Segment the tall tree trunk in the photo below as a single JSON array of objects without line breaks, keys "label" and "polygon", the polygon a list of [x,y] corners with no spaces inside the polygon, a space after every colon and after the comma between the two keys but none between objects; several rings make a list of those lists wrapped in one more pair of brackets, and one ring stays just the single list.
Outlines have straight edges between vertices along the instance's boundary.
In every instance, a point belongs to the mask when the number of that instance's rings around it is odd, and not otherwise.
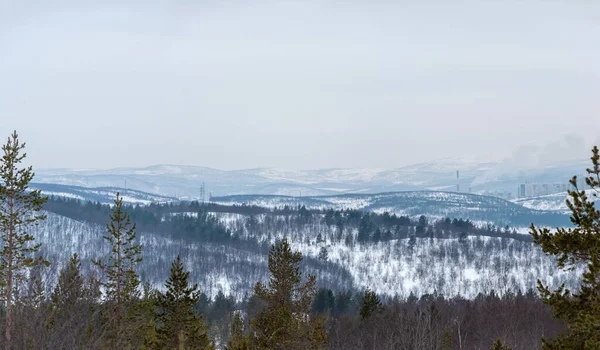
[{"label": "tall tree trunk", "polygon": [[11,300],[12,286],[12,273],[10,270],[10,263],[9,266],[9,270],[7,274],[7,284],[5,293],[6,303],[6,317],[5,340],[5,349],[10,350],[12,342],[12,338],[11,337],[13,324],[12,313],[12,304]]},{"label": "tall tree trunk", "polygon": [[13,260],[13,251],[14,227],[13,210],[14,206],[13,195],[11,194],[8,201],[10,219],[9,217],[8,243],[9,249],[8,248],[7,267],[6,265],[7,274],[5,295],[6,301],[6,317],[5,340],[5,349],[10,350],[12,345],[12,331],[13,325],[12,304],[13,282],[12,264]]}]

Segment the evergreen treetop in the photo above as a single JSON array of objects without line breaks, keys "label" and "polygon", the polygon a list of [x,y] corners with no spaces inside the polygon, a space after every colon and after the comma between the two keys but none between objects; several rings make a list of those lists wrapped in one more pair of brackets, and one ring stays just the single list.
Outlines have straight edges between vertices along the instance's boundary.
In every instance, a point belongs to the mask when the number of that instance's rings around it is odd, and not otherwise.
[{"label": "evergreen treetop", "polygon": [[13,316],[14,292],[19,281],[23,280],[28,269],[37,266],[50,264],[46,260],[40,257],[34,257],[35,253],[39,251],[41,243],[35,244],[33,235],[28,230],[47,217],[41,211],[43,205],[48,199],[41,195],[41,190],[30,190],[29,185],[35,175],[31,166],[22,168],[18,167],[26,157],[26,153],[22,152],[27,144],[19,142],[18,135],[15,130],[2,147],[2,157],[0,163],[0,237],[3,245],[0,254],[0,286],[3,290],[3,294],[6,311],[5,338],[5,348],[10,350],[13,327]]},{"label": "evergreen treetop", "polygon": [[558,228],[553,232],[546,228],[537,228],[532,224],[530,233],[546,254],[557,256],[558,269],[571,269],[578,265],[586,266],[579,290],[574,292],[565,288],[564,284],[556,290],[552,291],[538,279],[538,289],[544,302],[553,308],[555,316],[566,321],[569,329],[568,333],[560,335],[555,339],[544,339],[544,349],[600,349],[600,213],[593,202],[598,199],[598,192],[600,188],[600,156],[598,148],[594,147],[592,151],[592,167],[587,169],[588,176],[584,180],[591,190],[591,199],[585,190],[578,188],[576,175],[569,181],[575,190],[568,190],[569,198],[566,203],[571,212],[572,228]]},{"label": "evergreen treetop", "polygon": [[165,282],[166,290],[164,294],[159,294],[158,301],[158,336],[160,343],[164,348],[191,349],[212,349],[213,345],[207,333],[202,317],[196,314],[194,307],[199,300],[200,294],[197,283],[190,287],[189,280],[190,271],[185,271],[179,255],[171,266],[169,279]]},{"label": "evergreen treetop", "polygon": [[[302,260],[302,253],[292,251],[287,239],[283,239],[280,243],[271,247],[268,259],[268,267],[271,274],[268,286],[260,282],[255,285],[254,291],[256,296],[266,304],[266,309],[255,317],[251,322],[253,334],[251,338],[251,344],[253,348],[268,349],[304,349],[316,345],[315,341],[321,342],[326,337],[324,333],[318,330],[318,318],[311,320],[309,316],[311,302],[315,294],[316,278],[312,275],[308,275],[306,282],[302,283],[302,273],[299,266]],[[319,335],[315,334],[315,330],[319,332]]]},{"label": "evergreen treetop", "polygon": [[384,308],[379,298],[374,291],[367,288],[363,296],[359,313],[361,318],[363,320],[368,318],[375,313],[380,311]]}]

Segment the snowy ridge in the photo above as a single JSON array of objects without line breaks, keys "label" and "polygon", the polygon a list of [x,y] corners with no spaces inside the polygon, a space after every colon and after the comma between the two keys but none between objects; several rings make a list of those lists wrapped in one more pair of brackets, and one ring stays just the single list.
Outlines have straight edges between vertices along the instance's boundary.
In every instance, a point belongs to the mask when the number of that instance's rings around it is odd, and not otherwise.
[{"label": "snowy ridge", "polygon": [[[570,213],[570,211],[566,204],[566,200],[569,198],[568,193],[564,192],[560,193],[537,197],[520,199],[513,200],[514,203],[521,205],[524,207],[536,210],[552,211],[556,211],[566,213]],[[591,190],[585,190],[588,198],[592,199],[592,196],[595,191]],[[600,198],[596,200],[596,203],[600,202]]]},{"label": "snowy ridge", "polygon": [[489,222],[499,226],[507,225],[521,227],[527,227],[534,221],[547,226],[569,225],[568,215],[561,213],[534,210],[499,198],[472,194],[435,191],[406,191],[402,192],[371,194],[349,194],[330,196],[305,196],[301,197],[254,195],[244,195],[217,197],[212,198],[213,202],[225,205],[252,205],[271,208],[288,206],[295,207],[299,205],[314,209],[356,209],[381,213],[385,211],[399,215],[404,215],[413,217],[423,215],[433,218],[452,217],[468,219],[475,221]]},{"label": "snowy ridge", "polygon": [[151,203],[163,203],[175,201],[176,198],[147,193],[139,191],[113,187],[93,188],[52,184],[34,183],[29,188],[34,189],[41,190],[42,194],[46,196],[51,196],[75,199],[85,201],[99,202],[105,204],[112,204],[116,196],[116,193],[119,192],[124,202],[131,204],[147,205]]}]

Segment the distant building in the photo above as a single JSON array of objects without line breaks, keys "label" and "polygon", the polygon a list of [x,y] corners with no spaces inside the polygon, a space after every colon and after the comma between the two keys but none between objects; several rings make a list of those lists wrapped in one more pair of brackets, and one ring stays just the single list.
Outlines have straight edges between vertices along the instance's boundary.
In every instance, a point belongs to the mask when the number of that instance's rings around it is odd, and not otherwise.
[{"label": "distant building", "polygon": [[518,198],[538,197],[557,193],[566,192],[570,187],[569,185],[565,184],[549,183],[551,184],[541,183],[526,183],[524,184],[520,184],[518,188]]}]

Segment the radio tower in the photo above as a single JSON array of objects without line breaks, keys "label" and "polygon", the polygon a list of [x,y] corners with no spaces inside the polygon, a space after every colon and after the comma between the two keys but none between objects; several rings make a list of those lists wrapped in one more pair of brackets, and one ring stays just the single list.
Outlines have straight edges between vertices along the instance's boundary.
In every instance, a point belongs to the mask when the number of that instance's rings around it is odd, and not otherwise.
[{"label": "radio tower", "polygon": [[201,205],[204,205],[205,201],[205,185],[203,181],[201,187],[200,185],[199,194],[199,201]]},{"label": "radio tower", "polygon": [[459,175],[459,170],[457,170],[456,175],[457,177],[456,192],[460,192],[460,188]]}]

